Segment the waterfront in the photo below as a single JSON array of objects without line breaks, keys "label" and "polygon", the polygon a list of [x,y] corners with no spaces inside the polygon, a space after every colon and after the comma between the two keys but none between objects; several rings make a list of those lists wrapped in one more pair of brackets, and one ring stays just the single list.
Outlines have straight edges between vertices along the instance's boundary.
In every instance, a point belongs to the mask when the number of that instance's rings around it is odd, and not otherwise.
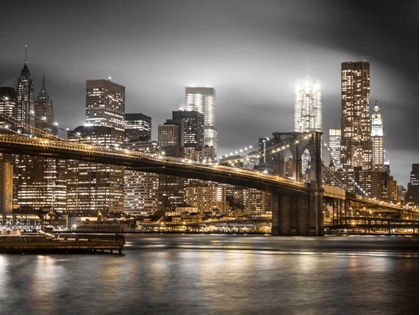
[{"label": "waterfront", "polygon": [[115,254],[25,255],[0,255],[0,308],[3,314],[221,314],[419,314],[418,237],[406,236],[369,236],[277,237],[258,235],[145,234],[126,234],[126,245],[122,255]]}]

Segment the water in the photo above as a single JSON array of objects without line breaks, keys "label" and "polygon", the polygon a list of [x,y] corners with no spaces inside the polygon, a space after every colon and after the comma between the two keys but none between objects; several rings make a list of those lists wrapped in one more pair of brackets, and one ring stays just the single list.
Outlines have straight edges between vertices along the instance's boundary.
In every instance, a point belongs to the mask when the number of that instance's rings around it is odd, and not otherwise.
[{"label": "water", "polygon": [[133,234],[126,236],[127,245],[122,255],[111,254],[29,255],[0,255],[0,314],[192,314],[399,314],[419,314],[419,281],[418,238],[397,236],[307,237],[280,237],[248,235],[227,235]]}]

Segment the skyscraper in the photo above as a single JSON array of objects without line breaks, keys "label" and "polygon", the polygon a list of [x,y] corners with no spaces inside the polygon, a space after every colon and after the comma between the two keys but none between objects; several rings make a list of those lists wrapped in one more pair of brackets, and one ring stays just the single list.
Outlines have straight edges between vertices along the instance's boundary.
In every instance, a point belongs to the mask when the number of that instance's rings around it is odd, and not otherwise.
[{"label": "skyscraper", "polygon": [[126,142],[135,141],[135,142],[142,141],[147,141],[151,140],[151,136],[152,122],[150,117],[141,113],[129,113],[124,115],[125,123],[125,134]]},{"label": "skyscraper", "polygon": [[373,110],[374,112],[372,115],[372,130],[371,134],[372,144],[372,148],[373,168],[382,170],[384,167],[384,145],[383,122],[383,118],[376,100],[375,106]]},{"label": "skyscraper", "polygon": [[370,67],[369,63],[365,61],[359,62],[343,62],[341,72],[341,91],[342,108],[341,131],[341,162],[346,172],[353,172],[355,168],[363,170],[368,170],[372,169],[372,153],[371,130],[371,122],[369,109],[370,95]]},{"label": "skyscraper", "polygon": [[8,87],[0,87],[0,114],[14,118],[15,117],[16,97],[16,93],[14,88]]},{"label": "skyscraper", "polygon": [[340,169],[340,159],[341,139],[341,129],[329,129],[329,144],[330,152],[332,160],[334,167],[336,170]]},{"label": "skyscraper", "polygon": [[295,94],[294,117],[294,132],[304,132],[317,131],[322,132],[322,115],[321,92],[321,84],[316,80],[308,79],[299,81],[296,86]]},{"label": "skyscraper", "polygon": [[196,111],[172,111],[172,120],[177,121],[181,121],[184,123],[179,125],[184,126],[182,131],[183,135],[183,143],[185,155],[191,158],[196,150],[200,150],[204,145],[204,115]]},{"label": "skyscraper", "polygon": [[40,91],[36,99],[35,108],[35,124],[36,128],[48,133],[53,134],[57,134],[57,128],[54,124],[54,117],[53,104],[51,99],[46,88],[45,77],[43,77],[42,86]]},{"label": "skyscraper", "polygon": [[204,145],[210,146],[214,146],[217,154],[217,131],[215,123],[215,88],[197,87],[186,87],[186,111],[197,111],[204,115]]},{"label": "skyscraper", "polygon": [[125,87],[107,80],[86,80],[86,126],[102,126],[114,128],[118,130],[124,131],[125,92]]},{"label": "skyscraper", "polygon": [[35,104],[34,93],[33,80],[31,79],[30,72],[28,68],[27,62],[25,59],[25,63],[20,76],[17,80],[16,99],[16,119],[21,122],[27,126],[19,128],[21,132],[25,133],[30,134],[31,132],[29,128],[35,126]]},{"label": "skyscraper", "polygon": [[[35,208],[49,208],[60,211],[64,211],[66,202],[65,160],[61,160],[37,156],[18,155],[17,160],[17,202],[20,207]],[[42,86],[35,103],[35,126],[47,134],[57,134],[57,129],[54,124],[54,114],[52,102],[46,89],[45,78],[43,78]]]}]

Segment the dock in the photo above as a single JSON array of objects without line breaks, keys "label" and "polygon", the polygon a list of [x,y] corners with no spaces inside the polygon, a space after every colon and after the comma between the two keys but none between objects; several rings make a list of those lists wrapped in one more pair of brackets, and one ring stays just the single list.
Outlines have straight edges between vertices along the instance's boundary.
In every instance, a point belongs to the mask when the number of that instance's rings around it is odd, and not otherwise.
[{"label": "dock", "polygon": [[0,236],[0,253],[25,253],[29,254],[56,253],[84,253],[107,252],[112,253],[115,251],[121,254],[125,244],[125,240],[124,236],[116,234],[95,234],[73,233],[61,233],[63,234],[51,235],[44,234],[38,235],[10,235]]}]

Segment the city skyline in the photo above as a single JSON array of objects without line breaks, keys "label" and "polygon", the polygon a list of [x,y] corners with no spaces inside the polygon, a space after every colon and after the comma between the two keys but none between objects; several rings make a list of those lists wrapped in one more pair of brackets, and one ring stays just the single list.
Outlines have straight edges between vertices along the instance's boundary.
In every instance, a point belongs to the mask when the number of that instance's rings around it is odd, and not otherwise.
[{"label": "city skyline", "polygon": [[[161,124],[185,103],[185,86],[208,86],[217,89],[216,112],[220,156],[246,145],[255,145],[260,137],[269,136],[276,131],[285,132],[293,130],[294,84],[307,74],[318,79],[322,85],[323,129],[325,143],[329,129],[340,128],[341,107],[340,92],[340,62],[367,60],[371,67],[371,111],[377,99],[384,119],[385,157],[391,164],[391,173],[401,185],[407,186],[412,163],[418,163],[418,40],[414,41],[406,30],[414,28],[418,37],[418,3],[407,1],[397,3],[373,1],[363,5],[345,2],[338,5],[330,1],[304,2],[295,3],[287,1],[254,3],[233,1],[215,2],[193,1],[124,3],[104,2],[98,7],[94,3],[70,3],[5,1],[5,17],[0,23],[7,32],[0,35],[3,43],[0,64],[0,86],[14,87],[25,60],[24,46],[28,45],[28,64],[36,91],[40,90],[44,73],[47,81],[49,94],[54,101],[55,120],[62,126],[73,129],[85,122],[85,80],[112,78],[112,81],[126,87],[126,113],[142,113],[151,117],[153,122],[152,139],[157,140],[157,126]],[[89,23],[94,9],[99,11],[97,23]],[[38,19],[41,13],[48,15],[48,19]]]}]

